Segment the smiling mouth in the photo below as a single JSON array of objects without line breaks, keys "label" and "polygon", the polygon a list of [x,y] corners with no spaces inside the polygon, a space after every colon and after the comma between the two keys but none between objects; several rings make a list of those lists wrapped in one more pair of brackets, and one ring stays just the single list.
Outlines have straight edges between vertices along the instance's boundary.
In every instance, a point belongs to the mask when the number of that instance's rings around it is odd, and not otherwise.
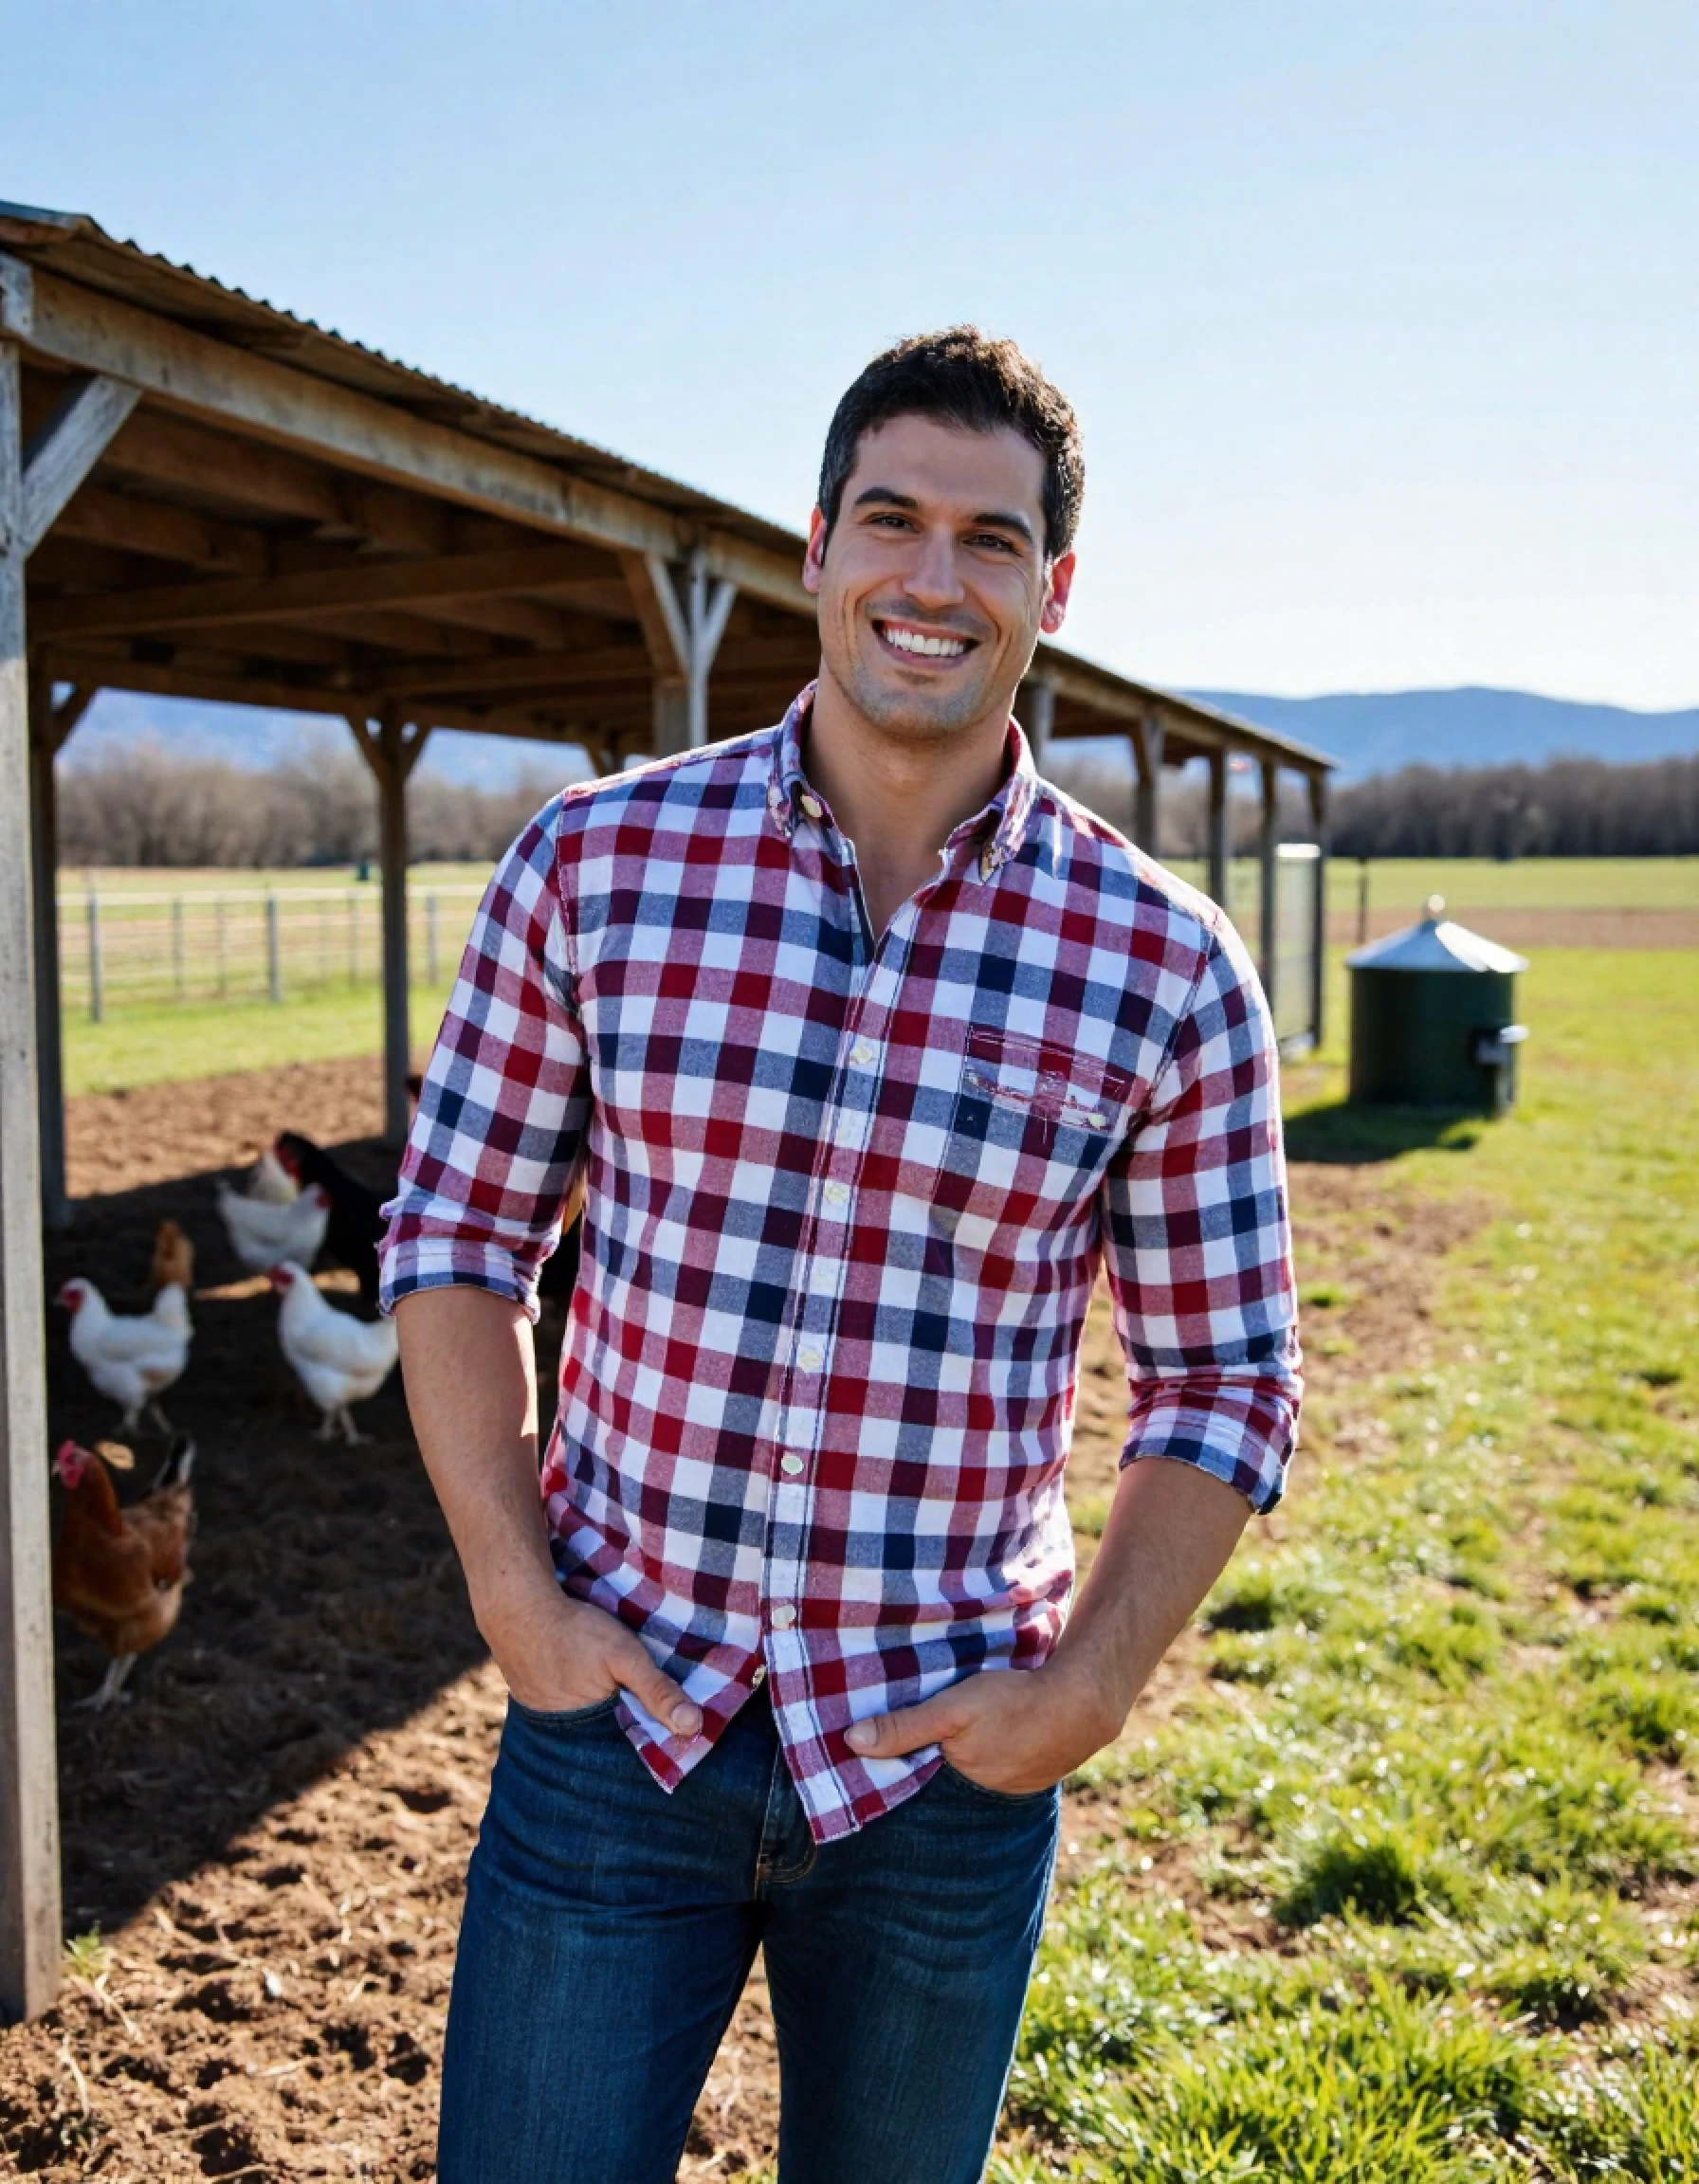
[{"label": "smiling mouth", "polygon": [[884,646],[905,659],[914,660],[953,661],[962,657],[976,646],[976,640],[945,633],[930,633],[906,624],[875,620],[874,627]]}]

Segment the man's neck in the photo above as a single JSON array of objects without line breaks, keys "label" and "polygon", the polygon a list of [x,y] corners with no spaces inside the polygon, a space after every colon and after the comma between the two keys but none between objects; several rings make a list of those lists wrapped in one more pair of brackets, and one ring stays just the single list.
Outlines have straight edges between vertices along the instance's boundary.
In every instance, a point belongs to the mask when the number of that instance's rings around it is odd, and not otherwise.
[{"label": "man's neck", "polygon": [[1005,767],[1006,710],[938,740],[912,744],[865,719],[823,671],[806,732],[805,768],[811,782],[824,794],[842,831],[853,842],[868,912],[876,934],[882,934],[904,901],[939,874],[939,853],[956,828],[985,807],[1000,787]]}]

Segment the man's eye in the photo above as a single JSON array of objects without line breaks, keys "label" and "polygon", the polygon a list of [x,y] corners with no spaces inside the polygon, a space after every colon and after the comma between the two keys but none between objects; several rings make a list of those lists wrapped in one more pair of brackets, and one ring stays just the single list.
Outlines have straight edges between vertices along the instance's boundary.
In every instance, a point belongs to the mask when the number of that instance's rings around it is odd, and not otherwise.
[{"label": "man's eye", "polygon": [[1014,542],[999,535],[982,534],[975,537],[970,542],[976,546],[989,548],[1000,554],[1010,555],[1015,552]]}]

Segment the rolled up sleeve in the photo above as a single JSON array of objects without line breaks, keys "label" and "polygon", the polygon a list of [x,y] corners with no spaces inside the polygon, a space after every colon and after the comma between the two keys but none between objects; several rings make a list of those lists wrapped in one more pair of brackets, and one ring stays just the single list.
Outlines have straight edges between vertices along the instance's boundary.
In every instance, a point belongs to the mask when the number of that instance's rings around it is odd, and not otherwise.
[{"label": "rolled up sleeve", "polygon": [[1296,1438],[1302,1381],[1274,1036],[1260,984],[1237,936],[1226,926],[1212,933],[1144,1112],[1105,1181],[1105,1244],[1115,1320],[1129,1371],[1130,1420],[1122,1464],[1160,1456],[1192,1464],[1235,1488],[1261,1513],[1280,1501]]},{"label": "rolled up sleeve", "polygon": [[462,1284],[482,1287],[521,1303],[535,1320],[538,1270],[558,1243],[563,1210],[580,1158],[591,1105],[585,1046],[574,1000],[574,968],[558,874],[558,799],[527,827],[497,869],[480,906],[421,1090],[395,1195],[384,1209],[388,1226],[380,1255],[380,1306],[385,1313],[415,1290]]}]

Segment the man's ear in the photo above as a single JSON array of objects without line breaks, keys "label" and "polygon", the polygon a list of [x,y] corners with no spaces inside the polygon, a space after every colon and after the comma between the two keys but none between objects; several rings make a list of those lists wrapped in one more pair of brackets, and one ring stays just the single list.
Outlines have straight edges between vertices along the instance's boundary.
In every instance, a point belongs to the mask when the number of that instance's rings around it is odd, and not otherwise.
[{"label": "man's ear", "polygon": [[1071,550],[1049,565],[1047,599],[1041,615],[1041,631],[1047,635],[1054,635],[1063,626],[1077,564],[1076,554]]},{"label": "man's ear", "polygon": [[828,537],[827,519],[819,508],[815,507],[811,514],[808,539],[802,573],[803,588],[812,594],[817,594],[823,582],[823,567]]}]

